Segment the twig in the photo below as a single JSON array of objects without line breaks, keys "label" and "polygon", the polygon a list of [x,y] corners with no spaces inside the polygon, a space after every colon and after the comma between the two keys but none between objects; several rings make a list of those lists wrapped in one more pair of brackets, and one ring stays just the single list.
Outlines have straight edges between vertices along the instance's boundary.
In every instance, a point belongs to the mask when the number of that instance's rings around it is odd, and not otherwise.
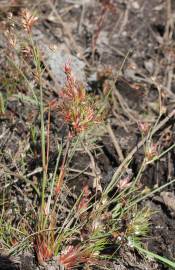
[{"label": "twig", "polygon": [[78,34],[80,35],[82,30],[82,26],[84,19],[85,12],[86,8],[86,4],[85,3],[84,4],[82,0],[82,9],[81,13],[80,18],[78,29]]},{"label": "twig", "polygon": [[126,25],[128,21],[129,11],[130,6],[128,3],[125,11],[124,14],[122,21],[122,23],[118,32],[118,36],[120,36],[122,32],[123,32]]},{"label": "twig", "polygon": [[123,127],[123,128],[128,134],[128,129],[125,123],[124,124],[124,119],[122,122],[122,118],[121,120],[119,114],[117,114],[117,113],[113,108],[112,112],[115,117],[117,120],[118,126]]},{"label": "twig", "polygon": [[[115,179],[119,177],[122,170],[127,168],[129,162],[137,151],[143,146],[147,139],[147,137],[146,137],[142,139],[134,149],[130,152],[117,169],[114,174],[112,178],[111,184],[110,184],[106,190],[107,193],[110,190],[114,183]],[[174,116],[175,116],[175,110],[174,110],[164,119],[153,129],[152,134],[153,135],[159,130]]]},{"label": "twig", "polygon": [[[85,62],[88,67],[89,65],[89,63],[88,62],[84,56],[84,54],[82,48],[79,46],[77,44],[70,30],[65,22],[64,22],[62,18],[59,14],[57,10],[53,4],[51,0],[48,1],[48,2],[59,23],[62,25],[63,31],[66,37],[67,35],[69,43],[72,43],[71,44],[71,48],[73,48],[80,56]],[[69,45],[66,38],[65,41],[67,44],[68,48],[70,48],[70,44]]]},{"label": "twig", "polygon": [[141,76],[138,76],[134,75],[133,74],[132,79],[138,82],[143,82],[148,83],[152,85],[153,85],[158,88],[158,87],[162,90],[172,98],[175,99],[175,94],[166,87],[167,86],[161,85],[157,82],[156,81],[153,77],[151,78],[149,78],[142,73],[138,70],[135,72],[139,75]]},{"label": "twig", "polygon": [[92,173],[93,173],[95,177],[94,180],[93,187],[96,188],[96,192],[98,191],[102,192],[102,189],[100,181],[101,177],[101,171],[97,164],[95,162],[94,158],[92,154],[86,145],[83,142],[83,146],[86,152],[89,156],[91,163]]},{"label": "twig", "polygon": [[125,57],[125,54],[118,48],[111,45],[109,44],[111,43],[103,43],[103,45],[107,47],[107,48],[111,50],[119,56],[124,57]]},{"label": "twig", "polygon": [[124,156],[122,152],[121,148],[113,131],[111,126],[109,122],[107,125],[107,130],[111,138],[114,145],[116,151],[119,157],[119,160],[122,162],[124,160]]},{"label": "twig", "polygon": [[69,174],[70,176],[68,180],[72,180],[76,178],[81,175],[81,174],[86,175],[93,177],[95,177],[94,173],[90,172],[86,172],[86,171],[89,167],[89,164],[85,169],[81,170],[76,169],[72,168],[69,168],[69,172],[73,172],[78,173],[76,175],[72,176]]},{"label": "twig", "polygon": [[168,41],[172,39],[174,25],[173,20],[172,13],[172,9],[171,0],[167,0],[167,21],[165,30],[164,37],[163,37],[165,41]]},{"label": "twig", "polygon": [[123,19],[123,13],[122,11],[120,15],[118,15],[118,20],[116,20],[116,22],[112,30],[109,34],[109,45],[111,43],[111,39],[113,36],[115,31],[116,32],[117,31],[118,32],[119,25],[120,23]]},{"label": "twig", "polygon": [[132,111],[127,104],[117,89],[115,87],[114,91],[114,95],[118,100],[122,109],[123,109],[123,111],[127,116],[128,118],[134,122],[137,122],[137,119],[132,115]]}]

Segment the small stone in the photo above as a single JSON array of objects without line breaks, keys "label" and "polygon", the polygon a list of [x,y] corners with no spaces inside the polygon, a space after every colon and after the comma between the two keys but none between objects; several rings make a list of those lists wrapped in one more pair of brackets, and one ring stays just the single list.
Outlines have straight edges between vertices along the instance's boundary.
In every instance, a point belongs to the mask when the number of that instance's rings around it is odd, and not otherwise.
[{"label": "small stone", "polygon": [[153,74],[154,70],[154,64],[152,59],[150,59],[145,61],[144,60],[144,65],[147,71],[151,74]]},{"label": "small stone", "polygon": [[138,10],[140,7],[137,1],[134,1],[132,4],[132,6],[133,8]]},{"label": "small stone", "polygon": [[73,72],[78,81],[84,82],[84,84],[86,80],[85,77],[84,67],[85,69],[85,63],[77,57],[73,55],[72,55],[65,50],[58,48],[60,49],[54,51],[49,49],[49,47],[45,45],[41,49],[46,63],[49,67],[51,70],[52,75],[53,73],[54,78],[56,81],[61,87],[64,86],[66,80],[66,76],[64,72],[64,67],[67,62],[70,61],[70,62],[72,69]]},{"label": "small stone", "polygon": [[127,31],[123,31],[122,33],[122,37],[123,35],[124,37],[127,36]]}]

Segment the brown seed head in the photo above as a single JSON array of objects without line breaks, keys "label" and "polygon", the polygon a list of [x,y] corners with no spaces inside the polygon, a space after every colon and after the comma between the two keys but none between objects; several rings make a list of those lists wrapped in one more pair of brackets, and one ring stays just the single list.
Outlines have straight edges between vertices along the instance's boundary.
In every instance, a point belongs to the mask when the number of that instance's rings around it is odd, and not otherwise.
[{"label": "brown seed head", "polygon": [[28,9],[23,9],[21,13],[21,21],[23,26],[26,32],[27,31],[29,33],[30,33],[34,24],[38,21],[38,17],[36,17],[33,15],[31,13]]}]

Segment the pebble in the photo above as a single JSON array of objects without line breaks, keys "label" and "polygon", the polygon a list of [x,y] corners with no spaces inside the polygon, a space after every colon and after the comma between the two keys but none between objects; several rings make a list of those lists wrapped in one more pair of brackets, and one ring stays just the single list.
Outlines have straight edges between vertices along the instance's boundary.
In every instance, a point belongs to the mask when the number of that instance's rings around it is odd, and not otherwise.
[{"label": "pebble", "polygon": [[77,80],[85,83],[86,80],[84,68],[85,68],[85,63],[77,57],[67,52],[66,50],[58,48],[58,50],[51,50],[48,45],[47,47],[46,45],[41,48],[43,53],[46,64],[48,65],[51,70],[52,75],[53,73],[54,78],[58,84],[62,87],[65,84],[66,78],[64,71],[64,67],[67,62],[70,62],[71,67],[74,74]]},{"label": "pebble", "polygon": [[133,1],[135,2],[132,2],[132,6],[133,8],[138,10],[140,7],[139,3],[137,1]]},{"label": "pebble", "polygon": [[151,74],[153,74],[154,70],[154,64],[152,59],[148,59],[150,60],[145,60],[144,63],[144,65],[147,71]]}]

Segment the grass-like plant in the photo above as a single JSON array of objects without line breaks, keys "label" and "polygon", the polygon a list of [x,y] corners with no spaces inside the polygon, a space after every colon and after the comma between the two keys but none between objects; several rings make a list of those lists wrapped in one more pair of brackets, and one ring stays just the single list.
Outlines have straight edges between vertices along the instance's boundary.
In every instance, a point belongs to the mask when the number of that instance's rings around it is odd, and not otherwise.
[{"label": "grass-like plant", "polygon": [[[77,145],[79,141],[88,153],[90,152],[84,144],[85,133],[86,134],[102,121],[103,106],[95,97],[87,93],[83,84],[78,81],[72,71],[70,62],[66,63],[64,69],[66,77],[65,85],[59,95],[59,99],[45,105],[43,98],[43,75],[45,71],[43,67],[40,52],[32,37],[32,28],[38,18],[32,14],[27,10],[23,10],[21,17],[22,26],[27,35],[25,53],[30,54],[30,58],[34,66],[33,73],[36,84],[36,90],[32,89],[32,97],[25,100],[31,100],[40,111],[40,132],[42,168],[42,174],[37,180],[37,184],[32,184],[32,187],[36,193],[36,199],[33,203],[29,212],[22,216],[19,222],[13,225],[11,221],[7,222],[5,213],[6,205],[5,196],[3,196],[0,235],[1,233],[2,243],[12,255],[30,246],[35,250],[39,264],[44,265],[51,259],[56,258],[56,263],[63,266],[67,269],[73,268],[83,264],[92,265],[104,266],[111,261],[119,259],[119,250],[123,248],[128,249],[135,249],[142,253],[160,260],[169,265],[174,266],[174,263],[157,255],[145,250],[142,245],[141,239],[147,235],[149,231],[150,219],[153,213],[150,209],[146,207],[142,209],[138,203],[150,195],[140,189],[138,184],[141,178],[142,172],[147,168],[148,164],[152,163],[160,158],[175,146],[173,145],[163,153],[158,154],[155,145],[152,143],[153,129],[148,130],[145,126],[141,125],[142,132],[145,139],[143,144],[145,155],[138,174],[134,177],[128,172],[128,167],[133,157],[132,155],[126,157],[114,173],[108,186],[101,187],[100,191],[94,192],[85,184],[80,195],[75,200],[74,204],[67,209],[67,214],[64,220],[59,221],[60,216],[60,209],[65,208],[64,203],[67,199],[65,183],[70,161],[75,152]],[[50,130],[50,112],[56,108],[59,109],[59,116],[67,126],[67,133],[64,139],[58,145],[57,154],[57,158],[55,162],[55,168],[51,176],[48,173],[49,162]],[[14,65],[25,81],[31,91],[30,82],[22,68]],[[36,145],[35,131],[35,127],[31,127],[32,140]],[[17,42],[13,32],[10,40],[16,40],[14,46]],[[23,180],[27,183],[31,184],[30,180],[24,177]],[[158,191],[163,187],[151,191],[151,194]],[[47,126],[44,119],[47,115],[48,121]],[[169,182],[164,187],[170,184]]]}]

